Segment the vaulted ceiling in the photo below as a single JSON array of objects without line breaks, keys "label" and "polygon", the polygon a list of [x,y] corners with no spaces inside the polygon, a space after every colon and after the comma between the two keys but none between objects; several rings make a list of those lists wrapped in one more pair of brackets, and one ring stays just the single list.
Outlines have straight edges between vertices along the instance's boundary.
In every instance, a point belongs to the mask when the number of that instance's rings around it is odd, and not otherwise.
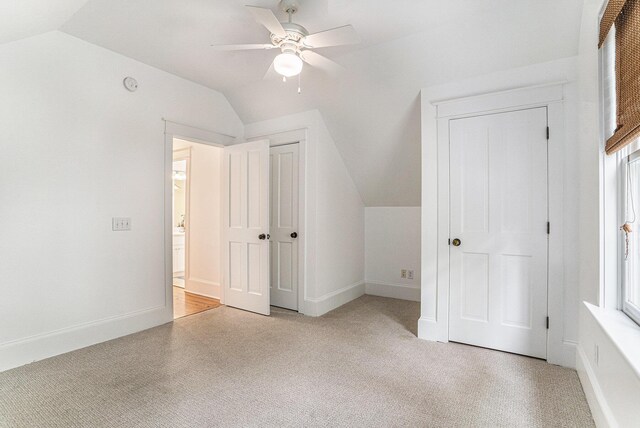
[{"label": "vaulted ceiling", "polygon": [[245,3],[273,9],[284,22],[286,16],[277,9],[278,0],[60,0],[53,2],[42,0],[23,0],[13,13],[49,17],[23,26],[23,35],[4,27],[11,19],[0,20],[0,42],[58,28],[70,34],[224,93],[245,124],[311,109],[320,110],[367,206],[420,206],[420,119],[419,92],[423,87],[510,68],[576,55],[583,0],[299,0],[300,10],[293,19],[313,32],[352,23],[363,42],[353,46],[326,48],[319,51],[347,68],[340,76],[332,77],[306,67],[302,74],[302,94],[297,94],[297,81],[264,80],[263,76],[276,53],[272,51],[220,52],[212,50],[210,44],[243,43],[264,43],[268,41],[268,31],[256,23],[244,7]]}]

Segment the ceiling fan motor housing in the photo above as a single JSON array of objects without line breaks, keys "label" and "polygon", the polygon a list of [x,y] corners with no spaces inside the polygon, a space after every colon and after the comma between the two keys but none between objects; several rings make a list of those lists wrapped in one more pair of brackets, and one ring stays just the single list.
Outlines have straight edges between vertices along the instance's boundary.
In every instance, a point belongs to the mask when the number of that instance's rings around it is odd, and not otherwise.
[{"label": "ceiling fan motor housing", "polygon": [[271,40],[274,46],[280,47],[283,51],[286,49],[296,51],[302,47],[302,40],[309,35],[308,31],[300,25],[293,23],[281,23],[287,35],[286,39],[275,34],[271,34]]}]

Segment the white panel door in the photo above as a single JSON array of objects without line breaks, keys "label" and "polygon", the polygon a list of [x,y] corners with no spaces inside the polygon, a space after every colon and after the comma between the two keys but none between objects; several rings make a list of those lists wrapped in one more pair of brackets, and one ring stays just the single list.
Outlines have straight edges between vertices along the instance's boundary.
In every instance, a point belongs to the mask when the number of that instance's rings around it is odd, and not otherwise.
[{"label": "white panel door", "polygon": [[224,147],[223,185],[224,189],[223,200],[225,204],[223,217],[225,238],[224,261],[224,304],[266,315],[270,315],[269,267],[269,142],[265,140]]},{"label": "white panel door", "polygon": [[271,148],[271,181],[270,185],[271,193],[271,238],[270,242],[271,250],[270,256],[271,264],[271,305],[293,310],[298,310],[298,169],[298,144],[289,144]]},{"label": "white panel door", "polygon": [[546,349],[548,221],[547,194],[547,112],[545,107],[460,119],[450,121],[450,302],[449,340],[546,359]]}]

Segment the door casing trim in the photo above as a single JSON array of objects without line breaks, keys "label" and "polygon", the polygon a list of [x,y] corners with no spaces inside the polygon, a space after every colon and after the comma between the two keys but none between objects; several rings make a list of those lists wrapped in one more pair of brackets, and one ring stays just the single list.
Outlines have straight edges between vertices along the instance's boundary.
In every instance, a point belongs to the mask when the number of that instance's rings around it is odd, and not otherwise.
[{"label": "door casing trim", "polygon": [[[449,173],[449,120],[546,106],[550,131],[548,146],[549,219],[551,226],[548,257],[548,314],[550,321],[547,339],[547,362],[571,367],[575,366],[575,343],[564,340],[563,300],[564,296],[563,269],[564,256],[563,227],[565,125],[564,120],[564,89],[567,82],[562,81],[544,84],[443,100],[431,99],[424,91],[421,95],[423,114],[423,177],[429,185],[423,186],[422,241],[422,309],[418,327],[418,336],[424,339],[445,342],[449,340]],[[424,304],[430,301],[436,301],[435,312]]]}]

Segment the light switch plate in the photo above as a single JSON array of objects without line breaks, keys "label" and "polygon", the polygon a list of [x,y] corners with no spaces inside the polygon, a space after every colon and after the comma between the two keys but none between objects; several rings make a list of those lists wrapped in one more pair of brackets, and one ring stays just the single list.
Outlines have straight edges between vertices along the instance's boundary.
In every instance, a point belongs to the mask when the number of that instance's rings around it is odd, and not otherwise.
[{"label": "light switch plate", "polygon": [[127,231],[131,230],[131,218],[125,217],[113,217],[112,220],[112,230],[115,231]]},{"label": "light switch plate", "polygon": [[408,270],[407,273],[407,279],[411,280],[414,279],[414,271],[412,270]]}]

